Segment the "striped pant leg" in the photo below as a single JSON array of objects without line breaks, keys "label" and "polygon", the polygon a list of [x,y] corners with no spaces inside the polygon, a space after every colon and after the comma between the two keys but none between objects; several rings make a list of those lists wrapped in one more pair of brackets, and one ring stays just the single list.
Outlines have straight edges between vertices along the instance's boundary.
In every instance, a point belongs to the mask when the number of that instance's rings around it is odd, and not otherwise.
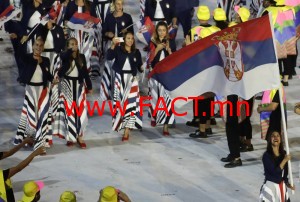
[{"label": "striped pant leg", "polygon": [[40,86],[37,88],[38,96],[38,101],[36,106],[37,118],[36,134],[35,136],[36,142],[34,147],[35,149],[41,147],[39,146],[43,146],[45,142],[48,135],[48,124],[47,119],[48,121],[48,116],[50,105],[49,89],[46,87]]}]

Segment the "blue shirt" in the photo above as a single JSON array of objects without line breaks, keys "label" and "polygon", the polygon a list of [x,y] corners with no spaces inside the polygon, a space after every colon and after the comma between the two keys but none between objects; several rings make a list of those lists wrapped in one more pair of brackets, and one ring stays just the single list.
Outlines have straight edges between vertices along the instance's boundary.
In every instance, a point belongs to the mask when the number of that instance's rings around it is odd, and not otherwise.
[{"label": "blue shirt", "polygon": [[[270,153],[266,152],[265,152],[262,159],[264,167],[265,180],[273,182],[278,184],[283,181],[288,182],[287,176],[288,174],[288,169],[287,162],[285,165],[283,171],[280,167],[280,164],[284,158],[284,155],[279,156],[274,158]],[[283,173],[284,170],[284,175],[282,175]]]}]

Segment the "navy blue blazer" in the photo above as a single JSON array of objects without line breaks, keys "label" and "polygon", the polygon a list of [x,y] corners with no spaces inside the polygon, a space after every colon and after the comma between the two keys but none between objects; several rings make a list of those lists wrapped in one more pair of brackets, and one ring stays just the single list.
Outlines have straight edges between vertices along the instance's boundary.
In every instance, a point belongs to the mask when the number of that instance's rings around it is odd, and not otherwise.
[{"label": "navy blue blazer", "polygon": [[[20,82],[27,84],[30,84],[30,82],[38,64],[38,62],[37,60],[33,58],[33,53],[29,54],[20,54],[22,61],[23,65],[24,63],[24,70],[20,76]],[[45,57],[42,56],[42,63],[39,64],[42,70],[43,74],[42,78],[43,82],[43,86],[46,87],[49,80],[51,83],[53,79],[53,77],[49,71],[50,67],[50,62],[49,58]]]},{"label": "navy blue blazer", "polygon": [[108,60],[112,60],[115,59],[114,63],[112,67],[113,70],[120,74],[124,73],[123,70],[122,70],[125,63],[127,57],[129,58],[129,62],[131,67],[131,72],[133,76],[136,76],[138,71],[142,72],[141,68],[142,64],[142,60],[140,51],[137,49],[134,51],[130,53],[129,53],[124,50],[122,50],[121,46],[117,46],[113,49],[108,49],[107,54],[107,58]]},{"label": "navy blue blazer", "polygon": [[[92,89],[92,84],[91,80],[89,76],[89,73],[87,69],[86,60],[84,55],[82,54],[79,55],[79,56],[83,63],[83,64],[82,68],[78,68],[81,66],[75,59],[75,64],[78,70],[78,77],[79,83],[83,83],[84,80],[87,87],[88,91]],[[67,51],[61,53],[60,57],[61,57],[62,62],[62,66],[59,70],[58,72],[58,76],[61,78],[65,76],[69,76],[66,74],[69,69],[71,65],[71,61],[73,60],[70,60],[72,53],[72,49],[68,49]]]},{"label": "navy blue blazer", "polygon": [[[165,17],[166,22],[167,20],[168,25],[171,23],[173,18],[176,17],[176,5],[175,0],[164,0],[160,1],[160,4]],[[156,4],[157,4],[156,0],[146,0],[145,3],[145,16],[149,16],[152,21],[154,18],[155,13],[156,9]]]},{"label": "navy blue blazer", "polygon": [[[111,13],[107,15],[104,23],[103,24],[103,34],[107,33],[105,32],[110,32],[115,33],[115,27],[117,23],[117,28],[118,36],[116,37],[122,37],[123,35],[124,34],[120,33],[124,28],[128,27],[128,26],[133,24],[132,16],[126,13],[122,13],[124,14],[120,17],[115,18],[113,15],[113,13]],[[134,33],[134,30],[132,25],[128,30],[129,31],[133,33]]]},{"label": "navy blue blazer", "polygon": [[[282,181],[285,181],[283,182],[288,183],[288,166],[286,163],[283,169],[282,171],[279,165],[284,158],[284,155],[274,158],[273,155],[267,152],[265,152],[262,159],[264,167],[265,180],[273,182],[278,184]],[[284,174],[282,177],[282,172],[284,169]]]}]

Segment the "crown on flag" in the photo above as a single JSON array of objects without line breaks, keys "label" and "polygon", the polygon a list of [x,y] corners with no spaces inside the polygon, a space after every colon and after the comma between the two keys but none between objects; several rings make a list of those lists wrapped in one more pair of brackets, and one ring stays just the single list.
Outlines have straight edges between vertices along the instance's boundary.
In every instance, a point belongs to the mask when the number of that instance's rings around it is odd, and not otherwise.
[{"label": "crown on flag", "polygon": [[213,40],[224,41],[237,41],[238,36],[241,30],[241,28],[240,27],[236,27],[231,30],[223,33],[223,35],[219,36],[221,35],[218,35],[214,37],[213,36]]}]

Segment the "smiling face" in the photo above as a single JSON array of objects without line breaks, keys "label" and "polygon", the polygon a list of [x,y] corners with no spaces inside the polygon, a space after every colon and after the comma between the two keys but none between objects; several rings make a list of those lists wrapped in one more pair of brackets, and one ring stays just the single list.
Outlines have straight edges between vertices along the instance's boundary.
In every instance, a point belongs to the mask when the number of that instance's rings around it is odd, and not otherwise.
[{"label": "smiling face", "polygon": [[281,137],[279,133],[275,131],[275,133],[274,131],[271,135],[271,142],[272,146],[279,146],[281,142]]},{"label": "smiling face", "polygon": [[38,38],[37,38],[34,43],[33,48],[33,54],[36,56],[40,56],[44,49],[44,44],[43,40],[42,40]]},{"label": "smiling face", "polygon": [[[76,46],[77,46],[77,40],[73,39],[70,39],[68,43],[68,49],[74,49],[72,48]],[[77,50],[75,50],[75,51],[76,51]],[[73,51],[74,51],[74,50],[73,50]]]},{"label": "smiling face", "polygon": [[128,35],[127,33],[124,39],[125,46],[132,47],[132,46],[134,43],[134,37],[132,33],[128,33]]}]

